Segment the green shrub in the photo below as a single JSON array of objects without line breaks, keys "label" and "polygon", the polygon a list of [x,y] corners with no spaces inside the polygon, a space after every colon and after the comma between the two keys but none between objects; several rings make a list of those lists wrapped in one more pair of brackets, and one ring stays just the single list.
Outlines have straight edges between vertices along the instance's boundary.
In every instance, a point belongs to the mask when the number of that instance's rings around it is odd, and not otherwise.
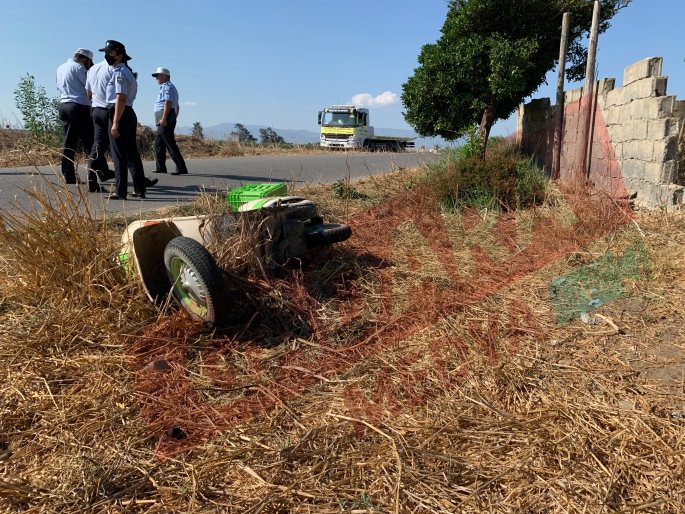
[{"label": "green shrub", "polygon": [[476,126],[468,133],[466,142],[460,149],[460,158],[467,159],[473,157],[481,157],[481,137],[478,130],[478,126]]},{"label": "green shrub", "polygon": [[336,198],[347,199],[368,199],[369,197],[367,194],[360,192],[355,188],[349,185],[346,180],[342,179],[333,184],[332,188]]},{"label": "green shrub", "polygon": [[487,159],[483,161],[479,155],[464,156],[463,148],[458,152],[446,153],[441,160],[432,165],[430,179],[426,184],[444,207],[450,209],[458,209],[465,207],[488,208],[506,210],[529,207],[541,203],[544,199],[548,180],[543,169],[530,158],[524,155],[515,143],[504,141],[488,149]]},{"label": "green shrub", "polygon": [[518,208],[526,208],[541,203],[545,196],[548,178],[543,169],[531,159],[524,157],[516,163],[516,196]]},{"label": "green shrub", "polygon": [[462,147],[447,147],[439,151],[440,159],[426,161],[425,166],[428,176],[438,175],[444,173],[447,168],[455,164],[462,159]]},{"label": "green shrub", "polygon": [[35,85],[35,77],[28,75],[21,78],[17,88],[14,92],[16,106],[22,115],[24,126],[35,141],[55,147],[61,146],[61,125],[58,112],[59,98],[55,97],[49,98],[44,87]]},{"label": "green shrub", "polygon": [[488,140],[487,148],[488,147],[489,148],[493,146],[495,146],[504,142],[506,138],[503,136],[490,136]]}]

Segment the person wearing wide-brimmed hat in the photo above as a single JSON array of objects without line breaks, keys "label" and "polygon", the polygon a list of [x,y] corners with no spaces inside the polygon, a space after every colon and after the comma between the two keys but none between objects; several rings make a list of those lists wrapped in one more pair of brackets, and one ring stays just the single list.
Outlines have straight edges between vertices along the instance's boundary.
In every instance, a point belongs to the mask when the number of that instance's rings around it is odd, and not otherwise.
[{"label": "person wearing wide-brimmed hat", "polygon": [[145,199],[146,187],[144,173],[141,159],[136,144],[137,116],[132,106],[137,94],[137,81],[127,63],[131,58],[127,53],[124,45],[118,41],[108,40],[104,48],[99,50],[105,52],[105,59],[112,68],[112,74],[107,86],[106,95],[109,111],[109,126],[110,146],[115,168],[115,178],[114,191],[109,194],[110,199],[126,199],[128,194],[128,172],[129,162],[133,164],[131,171],[135,195]]},{"label": "person wearing wide-brimmed hat", "polygon": [[166,154],[167,150],[176,167],[172,175],[188,174],[186,165],[176,141],[174,133],[180,108],[178,91],[170,81],[170,72],[168,68],[159,67],[152,75],[160,86],[158,97],[154,107],[154,111],[157,128],[155,141],[156,168],[153,173],[167,173],[166,164]]},{"label": "person wearing wide-brimmed hat", "polygon": [[[90,192],[102,191],[98,181],[103,182],[116,177],[114,171],[109,169],[105,155],[110,146],[109,129],[109,109],[107,101],[107,88],[112,75],[112,68],[106,59],[94,65],[89,71],[86,84],[86,92],[92,100],[92,108],[91,113],[94,129],[94,140],[88,164],[88,184]],[[152,187],[158,182],[156,178],[152,180],[145,178],[146,189]],[[129,157],[129,170],[133,176],[135,166]]]},{"label": "person wearing wide-brimmed hat", "polygon": [[77,177],[74,162],[76,144],[80,139],[88,152],[93,145],[93,127],[90,115],[91,102],[85,90],[87,71],[93,64],[93,54],[90,50],[79,48],[67,62],[58,67],[56,75],[56,85],[60,95],[60,103],[58,109],[59,116],[62,128],[62,137],[63,141],[61,167],[63,176],[67,184],[77,184]]}]

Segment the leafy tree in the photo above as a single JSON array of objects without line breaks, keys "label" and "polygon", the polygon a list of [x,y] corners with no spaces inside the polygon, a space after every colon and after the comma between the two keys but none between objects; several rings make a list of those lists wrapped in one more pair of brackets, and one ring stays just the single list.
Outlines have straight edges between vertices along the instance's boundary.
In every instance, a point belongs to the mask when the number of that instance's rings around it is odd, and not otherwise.
[{"label": "leafy tree", "polygon": [[257,142],[257,140],[243,124],[237,123],[234,126],[235,130],[230,133],[229,137],[243,144],[249,144]]},{"label": "leafy tree", "polygon": [[49,98],[44,87],[36,86],[34,76],[28,75],[21,78],[17,88],[14,92],[15,104],[22,115],[24,126],[35,140],[49,145],[58,146],[61,142],[61,124],[58,111],[59,101],[58,97]]},{"label": "leafy tree", "polygon": [[264,129],[259,129],[261,141],[262,144],[268,143],[279,144],[284,142],[284,138],[280,136],[270,127]]},{"label": "leafy tree", "polygon": [[[483,156],[491,128],[496,120],[506,118],[545,81],[545,75],[557,65],[563,12],[571,12],[568,66],[565,73],[569,80],[579,80],[584,77],[588,51],[581,44],[591,29],[593,2],[589,0],[450,0],[446,22],[441,29],[442,35],[436,43],[424,45],[418,58],[419,66],[403,86],[402,102],[406,109],[404,115],[407,122],[423,137],[440,136],[451,141],[468,133],[477,124]],[[601,0],[600,33],[610,27],[609,20],[633,0]]]},{"label": "leafy tree", "polygon": [[192,138],[201,140],[204,139],[204,135],[203,128],[200,122],[194,122],[193,125],[191,135]]}]

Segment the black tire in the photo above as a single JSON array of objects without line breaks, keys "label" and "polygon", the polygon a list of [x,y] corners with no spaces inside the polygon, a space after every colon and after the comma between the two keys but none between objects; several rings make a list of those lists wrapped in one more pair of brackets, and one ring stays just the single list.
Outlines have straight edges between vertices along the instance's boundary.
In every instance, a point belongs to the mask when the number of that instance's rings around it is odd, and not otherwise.
[{"label": "black tire", "polygon": [[275,262],[279,265],[283,265],[288,259],[288,254],[289,240],[283,240],[276,245],[273,256]]},{"label": "black tire", "polygon": [[352,231],[350,226],[342,224],[323,224],[305,227],[305,233],[307,249],[309,250],[322,245],[330,245],[344,241],[350,238],[352,234]]},{"label": "black tire", "polygon": [[370,139],[365,139],[362,146],[362,150],[367,152],[371,152],[373,151],[373,147]]},{"label": "black tire", "polygon": [[198,241],[185,237],[176,237],[169,242],[164,251],[164,262],[172,288],[173,295],[194,320],[203,320],[205,325],[212,327],[225,325],[227,318],[229,292],[221,271],[211,255]]},{"label": "black tire", "polygon": [[297,220],[306,221],[317,216],[318,212],[317,206],[313,202],[303,203],[303,204],[290,207],[288,211],[286,211],[286,220]]}]

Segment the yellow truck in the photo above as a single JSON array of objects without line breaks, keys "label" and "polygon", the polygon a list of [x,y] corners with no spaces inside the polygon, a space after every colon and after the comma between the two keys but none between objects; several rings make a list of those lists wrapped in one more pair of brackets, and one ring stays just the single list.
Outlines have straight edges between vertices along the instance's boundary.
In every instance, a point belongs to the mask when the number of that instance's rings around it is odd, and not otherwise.
[{"label": "yellow truck", "polygon": [[335,105],[318,112],[318,123],[321,127],[320,144],[321,148],[358,149],[369,151],[382,150],[400,152],[414,148],[414,138],[393,137],[374,134],[374,129],[369,123],[369,110],[365,108],[359,108],[349,105]]}]

